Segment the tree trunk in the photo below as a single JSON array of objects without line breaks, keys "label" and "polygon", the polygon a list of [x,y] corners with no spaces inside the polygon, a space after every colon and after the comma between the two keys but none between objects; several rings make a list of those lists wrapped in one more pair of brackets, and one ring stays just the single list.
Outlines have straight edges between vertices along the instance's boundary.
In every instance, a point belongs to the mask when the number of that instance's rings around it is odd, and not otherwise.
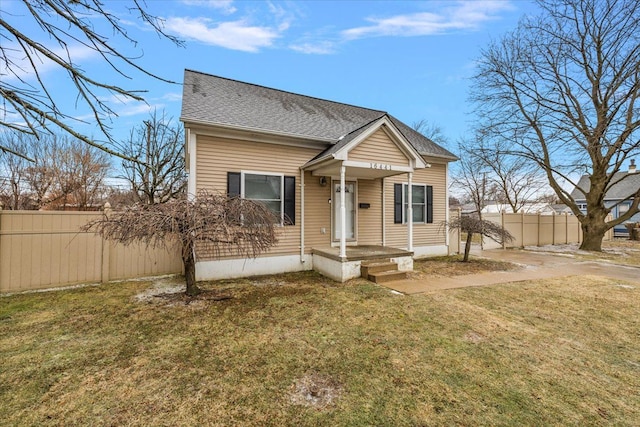
[{"label": "tree trunk", "polygon": [[602,252],[602,242],[605,234],[607,230],[605,227],[599,227],[588,224],[582,224],[583,238],[582,242],[579,248],[581,250]]},{"label": "tree trunk", "polygon": [[607,230],[606,221],[608,213],[597,201],[592,201],[589,199],[596,197],[589,194],[587,196],[587,215],[581,219],[581,226],[583,233],[583,239],[579,249],[584,250],[602,252],[602,241]]},{"label": "tree trunk", "polygon": [[195,258],[194,260],[193,250],[189,250],[186,255],[183,255],[183,262],[185,271],[186,289],[186,294],[189,296],[197,296],[201,291],[199,287],[197,286],[195,278]]},{"label": "tree trunk", "polygon": [[465,245],[465,249],[464,253],[463,262],[468,262],[471,246],[473,234],[472,232],[468,232],[466,241]]}]

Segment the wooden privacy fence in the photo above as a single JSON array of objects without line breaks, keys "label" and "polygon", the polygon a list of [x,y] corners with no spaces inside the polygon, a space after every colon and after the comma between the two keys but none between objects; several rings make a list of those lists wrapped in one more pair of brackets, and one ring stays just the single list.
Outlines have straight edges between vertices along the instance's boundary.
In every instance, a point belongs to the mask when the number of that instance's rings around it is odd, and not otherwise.
[{"label": "wooden privacy fence", "polygon": [[[493,213],[481,215],[483,219],[502,225],[514,237],[513,241],[501,245],[488,238],[483,238],[483,249],[508,248],[530,246],[555,245],[574,243],[580,243],[582,239],[582,230],[577,217],[568,214],[550,215],[515,213]],[[609,230],[605,236],[606,240],[612,240],[612,230]]]},{"label": "wooden privacy fence", "polygon": [[[448,251],[449,255],[457,254],[460,253],[461,247],[461,243],[460,228],[449,228],[449,245]],[[458,208],[451,208],[449,211],[449,222],[452,222],[460,217],[462,211]]]},{"label": "wooden privacy fence", "polygon": [[176,274],[182,272],[182,263],[178,252],[159,249],[147,248],[143,245],[132,245],[126,246],[104,240],[95,233],[80,231],[80,227],[89,221],[101,216],[102,212],[14,211],[4,211],[0,209],[0,292],[13,292],[63,286],[78,283],[92,283],[164,274]]}]

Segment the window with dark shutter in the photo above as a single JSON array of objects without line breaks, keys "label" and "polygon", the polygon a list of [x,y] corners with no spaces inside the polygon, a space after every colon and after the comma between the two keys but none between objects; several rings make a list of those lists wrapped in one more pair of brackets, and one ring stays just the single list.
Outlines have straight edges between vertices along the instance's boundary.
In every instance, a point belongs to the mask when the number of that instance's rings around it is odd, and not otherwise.
[{"label": "window with dark shutter", "polygon": [[403,222],[403,184],[394,184],[394,223],[399,224]]},{"label": "window with dark shutter", "polygon": [[426,205],[427,215],[426,222],[429,223],[433,223],[433,187],[431,186],[426,186]]},{"label": "window with dark shutter", "polygon": [[284,225],[295,225],[295,176],[284,176]]},{"label": "window with dark shutter", "polygon": [[241,174],[236,172],[227,172],[227,197],[240,197],[241,193]]}]

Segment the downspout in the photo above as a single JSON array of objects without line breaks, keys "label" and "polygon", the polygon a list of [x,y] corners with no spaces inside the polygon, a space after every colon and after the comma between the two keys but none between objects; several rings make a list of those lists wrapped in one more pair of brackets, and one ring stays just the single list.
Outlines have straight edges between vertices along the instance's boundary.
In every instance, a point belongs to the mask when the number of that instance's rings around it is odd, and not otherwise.
[{"label": "downspout", "polygon": [[448,225],[450,222],[450,216],[449,193],[449,175],[448,161],[445,165],[445,220],[445,224],[447,224],[444,228],[445,238],[445,243],[447,247],[447,252],[449,256],[451,254],[449,249],[450,241],[450,236],[449,229]]},{"label": "downspout", "polygon": [[300,191],[301,195],[300,208],[301,213],[300,214],[300,261],[303,265],[305,262],[305,258],[304,254],[305,250],[305,215],[305,173],[302,167],[300,167],[301,178]]},{"label": "downspout", "polygon": [[412,197],[413,177],[413,173],[409,171],[408,176],[407,201],[408,205],[407,208],[408,240],[408,251],[413,251],[413,211],[412,206],[413,202]]},{"label": "downspout", "polygon": [[196,134],[191,132],[190,128],[187,128],[187,147],[188,149],[187,154],[188,158],[186,159],[188,162],[188,180],[187,193],[188,198],[192,200],[196,195],[197,190],[196,175]]},{"label": "downspout", "polygon": [[386,182],[385,181],[385,177],[381,177],[382,183],[382,246],[386,246],[386,207],[385,200],[386,196],[385,191]]}]

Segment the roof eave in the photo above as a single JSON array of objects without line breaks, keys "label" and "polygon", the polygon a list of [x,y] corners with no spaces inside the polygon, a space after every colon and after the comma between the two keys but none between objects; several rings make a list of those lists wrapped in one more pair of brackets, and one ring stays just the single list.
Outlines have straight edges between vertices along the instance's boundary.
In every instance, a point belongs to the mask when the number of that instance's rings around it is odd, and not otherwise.
[{"label": "roof eave", "polygon": [[290,138],[327,144],[334,144],[336,143],[335,139],[292,133],[272,131],[259,128],[234,125],[228,124],[216,123],[203,120],[193,119],[189,119],[182,116],[178,119],[184,123],[185,127],[189,127],[188,124],[191,124],[238,131],[250,132],[279,137]]}]

